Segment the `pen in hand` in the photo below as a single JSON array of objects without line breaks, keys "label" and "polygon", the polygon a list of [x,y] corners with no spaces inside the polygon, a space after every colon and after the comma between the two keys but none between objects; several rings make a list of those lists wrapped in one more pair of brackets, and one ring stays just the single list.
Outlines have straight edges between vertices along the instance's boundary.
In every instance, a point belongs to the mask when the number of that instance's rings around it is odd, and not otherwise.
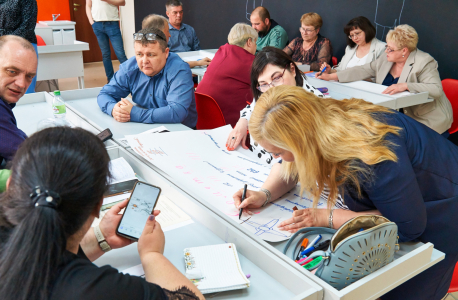
[{"label": "pen in hand", "polygon": [[[245,184],[244,187],[242,196],[241,201],[241,203],[245,200],[247,188],[247,184]],[[240,219],[242,214],[243,208],[240,208],[239,217],[239,221]]]},{"label": "pen in hand", "polygon": [[327,64],[323,69],[318,75],[319,76],[321,76],[326,69],[327,68]]}]

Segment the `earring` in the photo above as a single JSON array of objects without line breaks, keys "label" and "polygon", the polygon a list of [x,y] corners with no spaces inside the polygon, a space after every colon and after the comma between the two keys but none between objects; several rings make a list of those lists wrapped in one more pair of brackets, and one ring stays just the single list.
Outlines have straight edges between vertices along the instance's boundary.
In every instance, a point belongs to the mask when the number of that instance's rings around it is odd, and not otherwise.
[{"label": "earring", "polygon": [[404,55],[401,57],[406,57]]}]

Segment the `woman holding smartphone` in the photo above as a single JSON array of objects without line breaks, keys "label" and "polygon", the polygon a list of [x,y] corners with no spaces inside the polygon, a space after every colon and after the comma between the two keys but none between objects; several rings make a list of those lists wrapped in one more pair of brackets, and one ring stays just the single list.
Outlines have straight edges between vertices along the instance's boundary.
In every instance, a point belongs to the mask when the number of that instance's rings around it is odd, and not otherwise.
[{"label": "woman holding smartphone", "polygon": [[[193,284],[180,273],[163,255],[165,240],[160,224],[155,221],[158,211],[150,215],[138,243],[138,250],[145,273],[145,278],[121,274],[115,269],[108,266],[98,267],[90,262],[102,256],[107,249],[99,244],[91,225],[99,213],[109,174],[109,158],[102,142],[94,135],[84,130],[61,127],[46,129],[33,135],[22,144],[13,160],[11,176],[7,184],[7,191],[0,196],[0,278],[2,282],[0,292],[3,300],[52,299],[203,299],[202,295]],[[116,228],[121,218],[120,212],[127,204],[127,200],[111,209],[100,222],[99,228],[111,250],[129,245],[132,241],[115,234]]]}]

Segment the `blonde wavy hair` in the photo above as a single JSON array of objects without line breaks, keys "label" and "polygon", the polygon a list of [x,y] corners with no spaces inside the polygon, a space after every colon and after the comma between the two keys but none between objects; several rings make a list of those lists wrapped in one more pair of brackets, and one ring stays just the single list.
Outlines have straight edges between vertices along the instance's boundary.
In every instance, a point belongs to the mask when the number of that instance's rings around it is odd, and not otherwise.
[{"label": "blonde wavy hair", "polygon": [[405,25],[400,25],[389,31],[386,37],[386,41],[392,41],[401,49],[405,47],[411,52],[417,49],[417,46],[419,38],[417,32],[412,26],[404,24]]},{"label": "blonde wavy hair", "polygon": [[384,139],[387,134],[399,134],[400,128],[388,125],[374,118],[375,113],[393,113],[389,109],[375,105],[360,99],[347,99],[340,101],[328,98],[324,100],[307,91],[302,88],[282,85],[270,89],[259,98],[249,121],[250,135],[259,142],[265,141],[279,148],[292,152],[294,156],[294,162],[282,162],[282,169],[284,180],[298,180],[301,185],[301,193],[307,192],[313,196],[314,207],[316,207],[321,193],[326,186],[330,189],[328,208],[332,207],[335,203],[341,186],[347,183],[353,184],[361,196],[359,181],[370,177],[368,167],[361,164],[372,165],[388,160],[397,162],[397,155],[390,149],[396,145]]}]

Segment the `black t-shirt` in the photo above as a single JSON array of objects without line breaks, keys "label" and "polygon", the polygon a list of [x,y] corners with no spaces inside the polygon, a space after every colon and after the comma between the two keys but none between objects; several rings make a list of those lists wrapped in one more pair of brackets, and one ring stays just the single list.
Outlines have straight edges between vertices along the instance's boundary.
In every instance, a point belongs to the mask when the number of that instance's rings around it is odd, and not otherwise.
[{"label": "black t-shirt", "polygon": [[115,269],[109,266],[98,267],[91,262],[80,248],[77,256],[67,250],[64,255],[64,262],[52,287],[50,300],[59,300],[63,299],[70,300],[88,300],[97,299],[123,300],[127,299],[132,300],[148,300],[152,299],[156,300],[169,299],[198,299],[195,295],[186,288],[182,288],[176,291],[168,291],[155,284],[147,282],[144,278],[120,273]]}]

